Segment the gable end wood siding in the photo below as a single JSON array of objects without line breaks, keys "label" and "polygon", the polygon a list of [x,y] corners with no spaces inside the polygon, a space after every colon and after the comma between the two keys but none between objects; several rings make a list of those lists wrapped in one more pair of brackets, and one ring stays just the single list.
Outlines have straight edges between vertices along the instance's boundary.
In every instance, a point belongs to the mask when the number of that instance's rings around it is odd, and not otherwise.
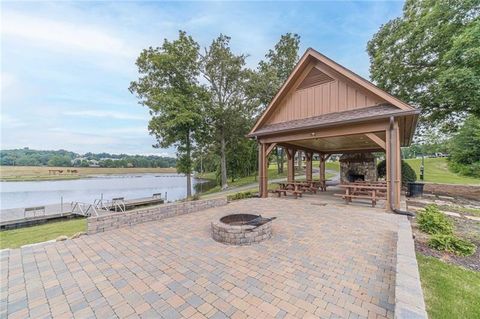
[{"label": "gable end wood siding", "polygon": [[[328,70],[327,66],[319,62],[299,85],[288,93],[280,102],[267,120],[265,124],[272,124],[279,123],[327,114],[374,106],[385,102],[385,100],[370,92],[332,70]],[[320,73],[324,74],[319,84],[311,86],[312,83],[315,84],[315,80],[319,78]],[[313,73],[313,77],[309,75]],[[333,79],[328,81],[327,79]]]}]

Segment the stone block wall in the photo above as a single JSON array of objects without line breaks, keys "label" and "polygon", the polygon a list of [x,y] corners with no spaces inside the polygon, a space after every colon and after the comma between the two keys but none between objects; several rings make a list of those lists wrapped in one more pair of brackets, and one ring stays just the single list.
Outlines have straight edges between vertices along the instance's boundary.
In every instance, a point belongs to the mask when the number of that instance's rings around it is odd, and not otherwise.
[{"label": "stone block wall", "polygon": [[223,223],[219,221],[217,222],[212,222],[212,236],[214,240],[227,244],[236,245],[249,245],[255,243],[257,243],[272,237],[272,221],[268,222],[258,227],[253,226],[249,225],[239,226],[234,226]]},{"label": "stone block wall", "polygon": [[377,181],[377,173],[376,158],[370,153],[354,153],[352,154],[343,154],[340,158],[340,179],[341,183],[345,183],[355,181],[350,179],[349,174],[362,175],[365,181]]},{"label": "stone block wall", "polygon": [[480,186],[476,185],[463,185],[447,184],[429,183],[425,183],[424,188],[424,193],[429,194],[439,195],[455,197],[460,197],[473,200],[480,200]]},{"label": "stone block wall", "polygon": [[150,221],[160,220],[166,218],[196,212],[210,208],[222,206],[227,204],[227,198],[219,198],[217,199],[201,200],[166,204],[153,207],[140,209],[131,211],[107,214],[99,216],[87,218],[88,235],[96,233],[133,225]]}]

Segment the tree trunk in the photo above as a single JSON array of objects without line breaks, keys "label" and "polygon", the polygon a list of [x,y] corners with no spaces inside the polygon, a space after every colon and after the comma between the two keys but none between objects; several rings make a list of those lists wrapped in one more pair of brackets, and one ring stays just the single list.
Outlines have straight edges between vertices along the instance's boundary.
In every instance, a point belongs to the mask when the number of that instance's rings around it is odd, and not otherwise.
[{"label": "tree trunk", "polygon": [[298,155],[297,159],[298,171],[301,171],[302,169],[302,151],[298,150],[297,153],[297,157]]},{"label": "tree trunk", "polygon": [[227,176],[226,157],[226,147],[225,138],[223,133],[222,131],[221,142],[221,147],[220,151],[221,159],[221,189],[223,190],[227,188],[228,187],[227,180]]},{"label": "tree trunk", "polygon": [[278,173],[283,174],[284,170],[285,157],[285,153],[283,147],[280,150],[280,162],[279,169]]},{"label": "tree trunk", "polygon": [[190,163],[191,155],[191,151],[190,136],[190,132],[188,133],[187,144],[187,158],[190,164],[190,166],[186,175],[187,179],[187,198],[190,198],[192,195],[191,188],[192,190],[191,183],[191,161]]},{"label": "tree trunk", "polygon": [[187,173],[186,175],[187,179],[187,198],[190,198],[192,196],[191,191],[192,187],[191,186],[191,173]]},{"label": "tree trunk", "polygon": [[276,154],[277,166],[277,170],[278,174],[282,174],[284,170],[284,153],[283,148],[277,148]]}]

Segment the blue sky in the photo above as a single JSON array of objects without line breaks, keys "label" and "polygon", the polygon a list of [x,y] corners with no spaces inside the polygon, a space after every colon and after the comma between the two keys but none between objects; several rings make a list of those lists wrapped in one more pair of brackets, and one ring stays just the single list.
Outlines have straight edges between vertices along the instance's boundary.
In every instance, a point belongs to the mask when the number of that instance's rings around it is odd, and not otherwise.
[{"label": "blue sky", "polygon": [[236,53],[249,53],[248,66],[254,68],[284,32],[293,32],[301,35],[301,54],[307,47],[312,47],[368,79],[369,60],[366,51],[367,42],[382,24],[401,14],[403,1],[321,2],[73,2],[1,2],[1,149],[28,147],[38,149],[66,149],[82,153],[90,151],[116,153],[174,155],[175,149],[153,149],[154,139],[148,134],[147,127],[149,116],[147,109],[137,104],[137,100],[128,90],[129,83],[137,78],[135,59],[143,48],[160,45],[164,38],[174,39],[179,29],[187,31],[204,47],[221,32],[232,37],[231,45]]}]

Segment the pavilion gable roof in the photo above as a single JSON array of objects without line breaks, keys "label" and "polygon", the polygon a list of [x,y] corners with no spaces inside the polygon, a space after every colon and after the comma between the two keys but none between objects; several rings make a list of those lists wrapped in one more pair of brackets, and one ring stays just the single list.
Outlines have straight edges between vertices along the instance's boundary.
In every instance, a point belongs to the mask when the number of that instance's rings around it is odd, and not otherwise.
[{"label": "pavilion gable roof", "polygon": [[362,117],[366,118],[393,113],[412,111],[417,114],[416,109],[377,87],[372,83],[323,55],[313,49],[309,48],[297,64],[289,77],[262,114],[248,136],[255,136],[285,129],[293,129],[311,125],[323,125],[358,119]]}]

